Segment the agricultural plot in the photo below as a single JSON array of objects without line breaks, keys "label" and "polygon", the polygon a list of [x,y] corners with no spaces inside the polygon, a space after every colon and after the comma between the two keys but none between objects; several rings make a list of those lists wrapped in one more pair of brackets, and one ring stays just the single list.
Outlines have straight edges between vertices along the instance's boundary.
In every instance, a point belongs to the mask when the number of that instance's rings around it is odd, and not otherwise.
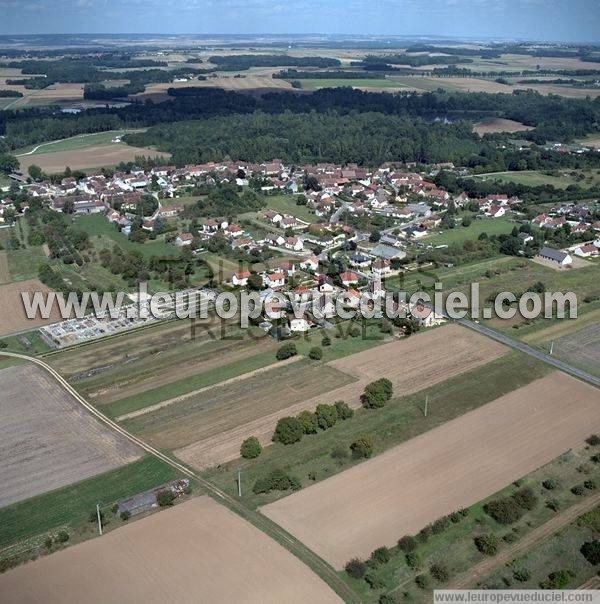
[{"label": "agricultural plot", "polygon": [[442,231],[422,239],[422,242],[427,245],[450,245],[456,243],[462,244],[464,241],[477,239],[480,234],[486,232],[489,236],[510,233],[514,227],[519,225],[508,217],[501,217],[499,218],[490,218],[478,220],[473,220],[471,224],[467,227],[457,226],[455,228]]},{"label": "agricultural plot", "polygon": [[584,328],[554,340],[553,349],[553,355],[564,361],[600,377],[600,322],[596,322]]},{"label": "agricultural plot", "polygon": [[[408,339],[388,343],[331,362],[321,367],[346,377],[346,383],[325,387],[324,383],[311,382],[304,385],[300,394],[282,401],[281,388],[274,384],[270,397],[276,397],[278,404],[255,406],[253,415],[248,415],[229,426],[222,422],[219,429],[198,442],[191,442],[175,452],[178,456],[195,467],[204,468],[235,459],[239,456],[239,448],[244,438],[254,435],[265,445],[269,443],[278,420],[282,417],[296,414],[303,410],[312,410],[320,403],[331,403],[342,399],[355,408],[360,405],[360,396],[366,384],[384,376],[393,382],[396,397],[406,395],[443,381],[448,378],[488,362],[502,355],[505,350],[501,345],[457,326],[451,325],[414,336]],[[435,351],[436,361],[427,361],[423,354],[424,350]],[[233,411],[237,406],[232,395],[230,402]],[[237,387],[244,388],[244,383],[238,383]],[[269,383],[274,380],[269,375]],[[182,417],[181,424],[186,425]]]},{"label": "agricultural plot", "polygon": [[87,413],[48,376],[39,368],[29,365],[20,365],[0,370],[0,387],[3,393],[0,403],[0,423],[2,434],[0,449],[0,483],[4,486],[0,495],[0,507],[73,483],[131,462],[140,456],[140,451],[126,440],[114,435]]},{"label": "agricultural plot", "polygon": [[596,389],[557,371],[527,385],[331,478],[264,507],[263,512],[339,569],[352,557],[367,557],[379,545],[393,545],[400,536],[417,532],[425,525],[450,512],[474,504],[582,442],[600,423],[600,396]]},{"label": "agricultural plot", "polygon": [[514,183],[529,186],[551,185],[562,190],[572,184],[577,184],[581,186],[591,186],[600,182],[600,174],[596,171],[583,172],[584,177],[581,179],[565,173],[559,175],[545,174],[539,171],[514,171],[510,172],[502,172],[483,174],[474,177],[479,180],[497,180],[504,183]]},{"label": "agricultural plot", "polygon": [[492,117],[486,118],[474,124],[474,128],[473,129],[477,134],[482,135],[490,133],[507,132],[511,133],[531,130],[532,127],[513,120],[503,118]]},{"label": "agricultural plot", "polygon": [[84,592],[86,600],[92,602],[122,601],[151,602],[170,600],[183,602],[199,598],[208,602],[238,602],[259,603],[270,602],[303,603],[309,601],[327,604],[341,601],[330,588],[289,552],[245,521],[207,497],[200,497],[111,532],[98,540],[89,541],[15,569],[0,576],[0,591],[7,601],[24,603],[78,601]]},{"label": "agricultural plot", "polygon": [[36,279],[32,279],[19,282],[0,285],[0,337],[9,334],[28,330],[60,320],[58,309],[54,306],[48,319],[39,318],[39,316],[34,319],[29,319],[26,315],[22,300],[21,294],[25,293],[33,296],[37,291],[46,294],[50,291],[46,286]]},{"label": "agricultural plot", "polygon": [[64,171],[67,166],[74,170],[83,170],[117,165],[121,162],[134,161],[136,157],[142,156],[151,157],[170,157],[170,154],[149,148],[133,147],[120,142],[110,144],[101,144],[85,148],[43,153],[43,154],[24,155],[19,157],[20,167],[25,173],[31,165],[37,165],[45,172],[50,174]]},{"label": "agricultural plot", "polygon": [[8,259],[6,251],[0,251],[0,284],[10,283],[10,273],[8,263]]}]

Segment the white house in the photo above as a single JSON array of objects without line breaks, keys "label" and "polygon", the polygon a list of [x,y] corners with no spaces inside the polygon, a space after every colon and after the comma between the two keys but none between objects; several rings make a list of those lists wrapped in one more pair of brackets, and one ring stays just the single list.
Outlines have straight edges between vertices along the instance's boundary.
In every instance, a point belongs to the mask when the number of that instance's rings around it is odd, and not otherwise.
[{"label": "white house", "polygon": [[263,281],[266,286],[271,288],[275,288],[282,287],[285,283],[285,276],[283,272],[277,272],[275,273],[267,274],[263,276]]},{"label": "white house", "polygon": [[303,242],[297,237],[287,237],[284,245],[286,249],[297,251],[303,251]]},{"label": "white house", "polygon": [[232,282],[234,286],[246,286],[248,282],[248,279],[251,275],[250,271],[246,270],[241,270],[234,273],[232,277]]},{"label": "white house", "polygon": [[313,255],[303,260],[299,264],[300,268],[307,270],[316,271],[319,265],[318,258]]},{"label": "white house", "polygon": [[574,253],[578,256],[585,258],[590,257],[594,257],[599,255],[599,249],[595,245],[591,244],[585,244],[587,245],[582,245],[576,248]]},{"label": "white house", "polygon": [[299,318],[292,315],[289,319],[289,328],[291,332],[301,333],[306,332],[310,329],[310,325],[307,319],[303,316]]},{"label": "white house", "polygon": [[193,235],[190,233],[180,233],[175,240],[175,245],[179,246],[179,247],[191,245],[193,240]]}]

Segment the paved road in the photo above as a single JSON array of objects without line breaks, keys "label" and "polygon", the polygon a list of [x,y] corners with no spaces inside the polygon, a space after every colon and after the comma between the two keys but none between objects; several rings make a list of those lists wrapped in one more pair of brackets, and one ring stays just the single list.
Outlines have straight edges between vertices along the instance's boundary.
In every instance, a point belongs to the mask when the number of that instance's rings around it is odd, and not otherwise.
[{"label": "paved road", "polygon": [[456,323],[478,332],[505,345],[529,355],[562,371],[600,388],[600,378],[562,361],[550,355],[512,338],[507,336],[502,333],[468,319],[457,319]]},{"label": "paved road", "polygon": [[261,514],[246,507],[242,503],[200,476],[190,468],[176,461],[129,432],[104,415],[89,403],[55,370],[47,363],[38,358],[16,353],[2,351],[0,355],[22,359],[34,363],[50,373],[69,394],[90,413],[107,426],[137,445],[145,451],[189,477],[195,479],[208,494],[281,544],[310,568],[328,584],[345,602],[360,604],[361,600],[357,594],[342,580],[331,566],[301,542],[279,526]]}]

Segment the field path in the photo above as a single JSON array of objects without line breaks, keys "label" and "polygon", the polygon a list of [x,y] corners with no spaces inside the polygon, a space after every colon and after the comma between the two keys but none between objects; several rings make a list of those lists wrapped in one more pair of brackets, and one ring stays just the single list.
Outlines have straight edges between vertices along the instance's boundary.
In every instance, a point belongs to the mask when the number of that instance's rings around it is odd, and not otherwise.
[{"label": "field path", "polygon": [[44,361],[36,357],[10,352],[3,352],[3,356],[21,359],[36,364],[44,369],[92,415],[116,432],[124,436],[150,454],[183,473],[184,476],[195,479],[209,496],[255,526],[268,536],[282,545],[305,564],[331,587],[347,604],[360,604],[361,600],[354,590],[350,588],[331,566],[303,543],[276,524],[256,511],[246,508],[243,504],[200,476],[188,467],[178,462],[129,432],[97,410],[94,406],[87,402],[60,374]]},{"label": "field path", "polygon": [[[500,551],[496,556],[488,558],[474,566],[468,571],[454,578],[449,584],[445,585],[443,589],[465,589],[488,576],[494,571],[510,561],[523,554],[539,541],[549,537],[574,521],[577,517],[593,508],[600,503],[600,493],[594,493],[563,512],[559,513],[550,520],[530,532],[517,543]],[[582,586],[581,589],[587,588]]]},{"label": "field path", "polygon": [[116,421],[122,421],[140,416],[163,408],[175,403],[180,402],[197,395],[238,381],[253,377],[257,375],[298,361],[304,357],[296,356],[285,360],[276,362],[271,365],[253,370],[249,372],[227,379],[216,384],[212,384],[201,388],[161,402],[117,417]]}]

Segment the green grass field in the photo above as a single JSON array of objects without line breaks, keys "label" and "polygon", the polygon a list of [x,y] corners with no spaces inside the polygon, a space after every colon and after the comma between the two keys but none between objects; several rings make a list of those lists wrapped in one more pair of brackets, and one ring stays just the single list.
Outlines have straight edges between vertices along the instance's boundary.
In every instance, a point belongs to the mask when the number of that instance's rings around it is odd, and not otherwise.
[{"label": "green grass field", "polygon": [[290,214],[301,220],[308,222],[317,222],[319,219],[309,207],[296,204],[296,195],[274,195],[265,197],[266,207],[265,205],[265,210],[274,210],[278,212]]},{"label": "green grass field", "polygon": [[[34,145],[32,145],[13,151],[16,156],[27,154],[37,155],[56,152],[83,149],[97,145],[110,143],[116,136],[121,136],[129,132],[137,132],[141,130],[114,130],[110,131],[79,135],[67,139]],[[36,149],[33,153],[29,153],[34,149]]]},{"label": "green grass field", "polygon": [[[228,492],[235,493],[234,470],[238,465],[242,468],[244,501],[253,508],[263,505],[286,494],[281,492],[264,495],[253,495],[252,487],[257,478],[276,468],[285,468],[305,486],[326,478],[345,469],[358,462],[349,457],[339,462],[330,457],[332,450],[337,446],[349,447],[353,439],[362,434],[370,434],[373,438],[375,455],[380,453],[497,398],[544,375],[549,371],[546,366],[517,352],[512,352],[488,364],[464,373],[410,396],[392,400],[382,409],[376,411],[361,409],[357,410],[353,418],[338,422],[332,429],[313,435],[307,435],[298,443],[288,446],[276,443],[264,449],[260,457],[254,460],[238,460],[206,471],[205,476]],[[428,394],[430,412],[427,418],[423,417],[422,406]]]},{"label": "green grass field", "polygon": [[8,265],[11,279],[12,282],[38,278],[39,266],[48,260],[40,247],[28,247],[30,248],[15,250],[7,250]]},{"label": "green grass field", "polygon": [[[6,350],[19,353],[39,355],[50,351],[51,349],[42,337],[37,329],[18,335],[20,336],[10,336],[2,339],[1,341],[7,344]],[[25,342],[25,338],[29,344],[29,345]],[[0,349],[0,357],[2,351]]]},{"label": "green grass field", "polygon": [[527,171],[503,172],[484,174],[474,176],[479,180],[498,180],[502,182],[511,182],[528,186],[551,185],[562,190],[570,185],[576,184],[582,187],[588,187],[597,184],[600,180],[600,170],[582,172],[585,178],[581,179],[569,173],[569,174],[558,176],[545,174],[539,171]]},{"label": "green grass field", "polygon": [[458,226],[453,229],[443,231],[439,234],[433,235],[422,239],[422,243],[436,246],[441,245],[462,244],[464,241],[476,239],[480,234],[485,232],[489,235],[497,235],[510,233],[514,227],[519,225],[508,217],[504,216],[499,218],[487,218],[479,220],[473,220],[469,227]]},{"label": "green grass field", "polygon": [[173,245],[165,243],[164,240],[158,239],[141,243],[133,242],[116,230],[115,226],[107,220],[105,216],[98,214],[83,216],[75,218],[75,225],[89,233],[90,237],[90,241],[96,249],[101,249],[104,247],[112,248],[115,243],[125,250],[130,251],[137,251],[148,258],[153,255],[168,256],[175,256],[179,254],[179,250]]},{"label": "green grass field", "polygon": [[300,81],[303,89],[312,90],[323,88],[348,87],[359,88],[377,88],[381,89],[392,88],[401,88],[406,87],[393,80],[375,78],[355,79],[332,78],[330,79],[301,79]]},{"label": "green grass field", "polygon": [[0,509],[0,548],[18,540],[23,540],[65,525],[85,523],[91,511],[95,509],[96,503],[101,502],[104,507],[118,500],[157,486],[167,481],[178,477],[177,471],[153,457],[145,457],[137,461],[120,468],[77,483]]}]

